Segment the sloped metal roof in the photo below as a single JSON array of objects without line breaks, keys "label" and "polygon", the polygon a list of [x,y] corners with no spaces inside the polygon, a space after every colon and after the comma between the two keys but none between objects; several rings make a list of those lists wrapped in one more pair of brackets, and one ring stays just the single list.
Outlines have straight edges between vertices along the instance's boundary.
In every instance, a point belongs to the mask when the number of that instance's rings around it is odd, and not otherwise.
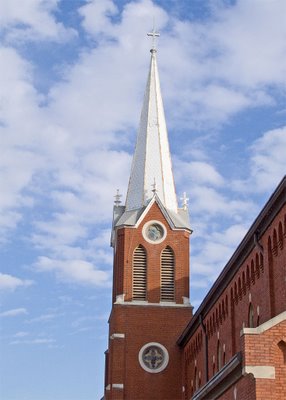
[{"label": "sloped metal roof", "polygon": [[168,138],[158,72],[156,56],[156,50],[152,48],[150,67],[145,93],[135,151],[134,155],[126,200],[126,212],[133,210],[137,210],[147,205],[150,200],[153,196],[152,188],[155,181],[156,192],[165,208],[176,213],[178,208],[172,169]]}]

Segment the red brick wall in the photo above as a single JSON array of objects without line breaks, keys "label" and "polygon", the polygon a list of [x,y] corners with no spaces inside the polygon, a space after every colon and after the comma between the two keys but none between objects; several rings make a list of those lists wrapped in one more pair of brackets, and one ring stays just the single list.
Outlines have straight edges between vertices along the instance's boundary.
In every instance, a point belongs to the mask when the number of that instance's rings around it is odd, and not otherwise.
[{"label": "red brick wall", "polygon": [[[125,333],[125,339],[121,338],[110,340],[109,350],[112,355],[109,361],[109,383],[124,383],[124,389],[122,393],[124,399],[149,400],[158,400],[158,398],[166,400],[180,400],[182,391],[181,373],[180,369],[182,364],[181,360],[182,352],[176,344],[176,340],[179,335],[191,317],[191,308],[185,307],[176,307],[144,306],[122,305],[118,304],[113,307],[112,317],[110,323],[110,336],[113,333]],[[153,374],[145,371],[140,365],[138,359],[139,352],[143,345],[151,342],[158,342],[167,348],[169,355],[169,363],[165,370],[157,374]],[[106,397],[114,399],[112,390],[112,396]],[[116,394],[120,391],[116,390]]]},{"label": "red brick wall", "polygon": [[[248,375],[243,377],[238,381],[230,388],[220,397],[220,400],[255,400],[256,398],[256,385],[254,377],[252,375]],[[269,398],[265,398],[265,400],[267,399]],[[268,399],[270,400],[272,399],[270,398]]]},{"label": "red brick wall", "polygon": [[256,400],[262,400],[266,398],[277,400],[285,400],[286,396],[286,320],[261,333],[256,335],[247,333],[242,336],[242,349],[244,357],[244,366],[271,366],[275,368],[275,379],[256,379]]},{"label": "red brick wall", "polygon": [[[243,326],[247,327],[250,301],[253,307],[254,315],[254,326],[259,325],[286,310],[286,217],[285,205],[258,241],[263,248],[263,253],[255,245],[229,284],[222,293],[217,301],[208,312],[203,321],[206,326],[208,341],[208,364],[209,378],[211,378],[218,369],[217,361],[217,353],[218,339],[222,348],[222,357],[226,362],[235,354],[241,350],[240,332]],[[205,375],[204,352],[202,328],[198,327],[184,348],[184,384],[186,388],[184,399],[189,399],[195,388],[194,382],[195,370],[201,375],[200,386],[206,383]],[[273,390],[270,399],[280,399],[280,397],[273,397]],[[261,385],[268,386],[262,382],[257,387],[258,392]],[[244,400],[249,397],[238,397],[239,400]],[[273,384],[277,387],[279,379]],[[223,395],[222,399],[229,399]],[[286,331],[284,331],[284,338],[286,335]]]},{"label": "red brick wall", "polygon": [[[181,359],[182,351],[176,343],[178,337],[192,316],[192,307],[183,305],[183,297],[189,297],[189,232],[185,230],[172,230],[157,204],[154,203],[137,228],[124,227],[117,230],[114,264],[113,303],[115,303],[117,295],[125,294],[125,303],[118,304],[113,304],[109,325],[110,336],[115,333],[124,334],[126,338],[119,338],[109,339],[109,355],[106,385],[111,385],[109,390],[105,392],[106,399],[151,400],[160,398],[166,400],[180,400],[182,395]],[[139,244],[145,247],[147,255],[147,301],[153,305],[144,303],[132,305],[132,266],[133,253]],[[160,272],[161,252],[167,246],[171,246],[175,256],[175,301],[178,305],[160,304]],[[140,366],[138,358],[140,349],[149,342],[157,342],[166,347],[169,354],[169,363],[165,370],[159,373],[149,373]],[[160,222],[166,227],[167,233],[166,239],[162,243],[152,244],[145,240],[142,231],[144,224],[152,219]],[[112,384],[124,384],[123,390],[113,388]]]},{"label": "red brick wall", "polygon": [[[176,302],[182,304],[183,302],[182,297],[189,297],[189,232],[182,230],[172,230],[169,225],[158,206],[155,202],[146,216],[137,228],[131,228],[125,227],[117,230],[117,240],[114,265],[114,289],[113,302],[116,298],[116,295],[125,294],[125,301],[132,301],[132,263],[133,253],[137,246],[141,244],[146,249],[148,262],[147,275],[148,302],[155,303],[160,302],[160,258],[162,250],[168,245],[173,249],[175,256],[175,284]],[[151,244],[145,240],[142,233],[142,229],[145,223],[152,220],[156,220],[164,224],[167,230],[167,237],[162,243],[156,244]]]}]

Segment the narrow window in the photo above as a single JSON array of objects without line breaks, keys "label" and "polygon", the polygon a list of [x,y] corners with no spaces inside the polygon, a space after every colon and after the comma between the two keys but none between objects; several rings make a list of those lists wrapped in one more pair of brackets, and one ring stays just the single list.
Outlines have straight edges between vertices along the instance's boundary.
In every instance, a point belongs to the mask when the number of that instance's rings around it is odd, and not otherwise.
[{"label": "narrow window", "polygon": [[147,279],[146,274],[146,267],[147,263],[146,261],[147,257],[146,256],[146,252],[143,246],[139,245],[135,250],[133,254],[133,291],[132,296],[133,300],[139,300],[143,301],[146,300],[146,283]]},{"label": "narrow window", "polygon": [[175,264],[174,253],[171,247],[167,246],[161,253],[161,301],[174,301],[175,297],[175,273],[174,268],[175,270]]},{"label": "narrow window", "polygon": [[219,340],[218,339],[217,346],[217,371],[219,371],[222,367],[222,350],[221,345]]},{"label": "narrow window", "polygon": [[248,326],[249,328],[253,328],[254,326],[254,311],[253,306],[250,302],[249,306],[248,319]]},{"label": "narrow window", "polygon": [[197,391],[199,387],[199,379],[198,374],[197,367],[195,367],[194,377],[195,387],[195,391]]},{"label": "narrow window", "polygon": [[286,366],[286,344],[283,340],[279,342],[278,345],[279,348],[282,353],[283,357],[283,361]]}]

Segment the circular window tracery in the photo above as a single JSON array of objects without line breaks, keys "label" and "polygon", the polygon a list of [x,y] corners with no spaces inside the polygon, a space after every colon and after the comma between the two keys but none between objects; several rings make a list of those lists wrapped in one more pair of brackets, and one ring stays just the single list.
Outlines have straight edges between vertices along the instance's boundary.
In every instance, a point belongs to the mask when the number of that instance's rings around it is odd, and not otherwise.
[{"label": "circular window tracery", "polygon": [[155,244],[160,243],[165,239],[167,234],[165,226],[161,223],[159,221],[153,220],[154,221],[150,221],[145,224],[144,224],[142,232],[145,240],[151,243]]},{"label": "circular window tracery", "polygon": [[152,343],[148,343],[142,347],[139,353],[139,362],[142,368],[146,371],[152,373],[157,373],[163,371],[166,367],[168,365],[169,357],[167,349],[161,344],[154,342],[150,342]]}]

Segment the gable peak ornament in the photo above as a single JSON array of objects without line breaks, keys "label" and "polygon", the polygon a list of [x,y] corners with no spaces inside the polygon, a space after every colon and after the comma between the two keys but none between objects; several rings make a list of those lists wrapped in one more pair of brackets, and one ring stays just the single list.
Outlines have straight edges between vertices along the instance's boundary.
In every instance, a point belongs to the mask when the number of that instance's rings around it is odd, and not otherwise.
[{"label": "gable peak ornament", "polygon": [[123,196],[119,193],[119,189],[117,189],[116,194],[114,197],[115,198],[114,202],[115,206],[119,206],[121,204],[121,200],[119,199]]},{"label": "gable peak ornament", "polygon": [[183,192],[183,197],[180,198],[181,201],[182,199],[182,207],[185,211],[186,210],[188,209],[188,205],[189,199],[186,194],[186,192]]}]

